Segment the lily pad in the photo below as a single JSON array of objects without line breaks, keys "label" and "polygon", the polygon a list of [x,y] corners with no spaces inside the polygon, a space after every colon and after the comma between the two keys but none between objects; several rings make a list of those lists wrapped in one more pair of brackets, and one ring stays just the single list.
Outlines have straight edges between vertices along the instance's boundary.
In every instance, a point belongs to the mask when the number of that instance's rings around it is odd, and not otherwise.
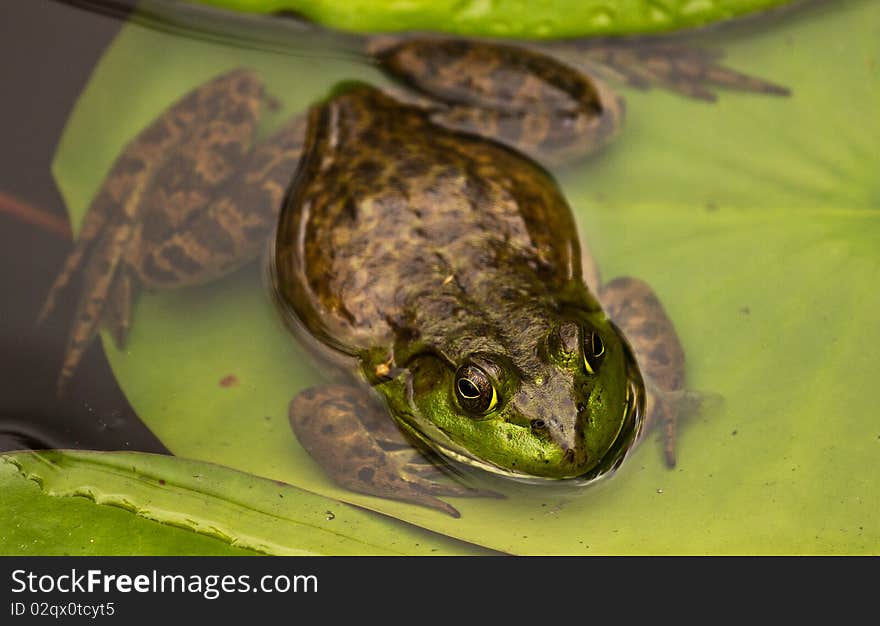
[{"label": "lily pad", "polygon": [[84,498],[56,498],[43,493],[38,484],[22,475],[14,461],[28,452],[0,457],[0,484],[4,506],[0,508],[0,555],[30,555],[49,556],[72,555],[252,555],[257,553],[248,550],[234,547],[225,541],[133,516],[130,511],[114,507],[97,507],[92,500]]},{"label": "lily pad", "polygon": [[[0,554],[250,554],[327,555],[474,554],[474,548],[389,520],[384,520],[359,509],[286,485],[210,464],[160,455],[126,452],[41,451],[16,453],[0,456],[0,478],[6,504],[0,517]],[[37,482],[45,495],[39,495],[37,484],[25,484],[24,477]]]},{"label": "lily pad", "polygon": [[459,34],[530,38],[553,38],[592,35],[614,35],[668,31],[702,25],[787,4],[792,0],[562,0],[538,4],[523,0],[345,0],[193,0],[206,4],[242,11],[265,13],[283,11],[291,11],[323,25],[356,32],[426,31],[437,30]]},{"label": "lily pad", "polygon": [[[678,328],[685,348],[689,386],[722,395],[724,405],[682,425],[678,468],[667,471],[655,444],[642,445],[613,478],[586,489],[552,490],[505,485],[507,500],[454,499],[461,520],[415,506],[353,494],[334,485],[299,446],[285,421],[288,399],[321,377],[278,320],[257,264],[203,288],[144,294],[134,313],[134,326],[125,352],[103,342],[115,373],[135,410],[176,455],[224,465],[378,511],[441,533],[508,552],[536,554],[671,553],[872,553],[880,543],[880,428],[873,417],[880,296],[875,286],[880,260],[880,151],[880,12],[873,0],[849,0],[806,7],[769,26],[705,35],[694,42],[726,50],[728,65],[790,86],[793,95],[785,98],[726,92],[714,103],[691,101],[666,92],[625,90],[629,123],[618,141],[602,154],[556,172],[605,276],[636,275],[654,284]],[[192,87],[233,66],[256,67],[285,107],[267,125],[325,95],[338,80],[383,81],[373,67],[335,59],[334,54],[277,55],[190,40],[128,25],[106,53],[70,119],[56,155],[54,173],[76,224],[120,148],[161,110]]]}]

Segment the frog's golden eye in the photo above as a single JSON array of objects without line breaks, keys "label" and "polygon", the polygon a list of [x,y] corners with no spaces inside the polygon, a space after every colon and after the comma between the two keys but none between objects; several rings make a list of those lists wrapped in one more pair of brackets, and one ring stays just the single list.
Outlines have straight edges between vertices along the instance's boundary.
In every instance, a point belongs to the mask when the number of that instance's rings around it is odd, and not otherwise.
[{"label": "frog's golden eye", "polygon": [[498,402],[497,392],[489,376],[481,369],[473,365],[466,365],[459,368],[455,377],[455,392],[458,403],[466,411],[475,415],[484,415],[494,409]]},{"label": "frog's golden eye", "polygon": [[605,353],[605,347],[602,339],[598,332],[593,331],[586,334],[584,340],[584,362],[586,369],[589,374],[594,374],[600,363]]}]

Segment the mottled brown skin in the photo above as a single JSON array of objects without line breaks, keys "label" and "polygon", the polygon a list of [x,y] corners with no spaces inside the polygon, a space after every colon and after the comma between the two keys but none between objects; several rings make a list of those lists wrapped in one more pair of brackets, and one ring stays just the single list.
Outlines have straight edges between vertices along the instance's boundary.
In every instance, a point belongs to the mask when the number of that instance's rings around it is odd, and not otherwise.
[{"label": "mottled brown skin", "polygon": [[[569,300],[600,310],[587,284],[630,342],[648,384],[649,422],[663,422],[668,460],[674,462],[675,407],[663,398],[683,388],[683,353],[670,321],[648,286],[633,279],[618,279],[602,287],[589,253],[582,256],[572,215],[550,176],[514,151],[548,162],[570,160],[599,148],[615,134],[623,119],[623,102],[606,87],[550,56],[527,48],[437,39],[374,40],[368,48],[380,64],[414,91],[406,106],[367,87],[353,88],[310,113],[308,147],[323,158],[305,160],[292,191],[302,209],[281,224],[277,258],[280,292],[317,347],[353,363],[363,379],[374,385],[394,378],[398,365],[425,345],[442,346],[451,362],[457,354],[507,350],[527,373],[536,338],[549,332],[549,310]],[[107,325],[121,347],[130,324],[132,304],[140,287],[180,287],[211,281],[255,258],[265,246],[304,148],[307,119],[295,118],[266,141],[251,147],[264,95],[254,72],[236,69],[192,91],[137,136],[120,155],[91,206],[76,244],[48,297],[41,319],[51,312],[57,296],[79,270],[85,281],[58,387],[64,387],[100,326]],[[438,495],[475,495],[470,489],[427,481],[416,464],[394,451],[405,443],[380,404],[358,386],[323,387],[300,394],[291,404],[291,423],[306,449],[341,484],[356,491],[414,502],[456,514]],[[647,74],[637,74],[630,57],[601,48],[589,60],[614,72],[627,67],[629,83],[640,77],[703,98],[709,83],[774,93],[776,87],[679,53],[649,56]],[[548,435],[567,445],[577,433],[547,416]]]},{"label": "mottled brown skin", "polygon": [[370,41],[369,49],[386,71],[398,78],[416,93],[430,99],[427,108],[431,122],[446,128],[500,141],[544,164],[554,164],[572,160],[598,150],[611,140],[623,122],[624,109],[622,100],[604,85],[551,56],[519,47],[497,43],[477,45],[464,40],[440,38],[396,40],[387,37]]},{"label": "mottled brown skin", "polygon": [[[541,332],[541,298],[576,288],[581,264],[574,220],[553,180],[540,168],[522,168],[523,157],[494,143],[438,129],[420,109],[403,106],[366,85],[348,92],[312,111],[313,151],[321,157],[304,163],[295,193],[308,197],[308,205],[290,214],[290,222],[280,222],[276,265],[290,269],[277,288],[295,307],[312,335],[348,354],[376,351],[369,365],[374,369],[393,353],[413,349],[414,342],[466,344],[449,348],[454,352],[490,350],[496,347],[484,333],[456,333],[456,318],[469,325],[474,316],[487,316],[487,325],[504,318],[518,332]],[[418,329],[419,337],[405,337],[407,328]]]},{"label": "mottled brown skin", "polygon": [[114,164],[89,209],[74,248],[49,293],[39,319],[49,316],[59,295],[80,270],[84,275],[84,284],[57,388],[62,391],[101,325],[111,328],[118,346],[123,347],[130,324],[132,304],[140,287],[183,287],[211,281],[247,263],[261,252],[277,218],[277,210],[299,158],[305,122],[298,117],[277,132],[271,141],[250,150],[263,96],[261,83],[253,71],[235,70],[202,86],[183,97],[129,143]]},{"label": "mottled brown skin", "polygon": [[342,385],[327,385],[300,392],[290,404],[290,417],[298,440],[310,455],[321,463],[341,486],[366,494],[402,500],[440,510],[456,518],[460,516],[457,510],[436,496],[473,497],[498,497],[492,492],[476,489],[450,482],[441,483],[429,479],[440,473],[435,465],[428,463],[388,415],[387,410],[357,387]]}]

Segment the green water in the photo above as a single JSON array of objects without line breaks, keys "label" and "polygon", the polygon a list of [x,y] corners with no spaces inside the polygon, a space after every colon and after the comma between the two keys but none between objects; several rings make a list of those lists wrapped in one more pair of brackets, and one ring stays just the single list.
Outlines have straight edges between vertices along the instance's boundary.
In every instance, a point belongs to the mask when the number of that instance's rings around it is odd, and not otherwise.
[{"label": "green water", "polygon": [[[611,479],[586,489],[558,491],[512,487],[506,500],[455,500],[461,520],[409,505],[358,495],[336,487],[298,445],[286,422],[287,404],[294,394],[321,378],[278,320],[257,263],[211,285],[191,290],[143,294],[125,352],[103,342],[117,378],[137,413],[177,456],[225,465],[388,514],[424,528],[506,552],[533,554],[682,553],[876,553],[880,544],[880,426],[873,392],[880,332],[877,321],[880,224],[880,7],[874,0],[843,0],[801,8],[771,21],[700,34],[692,42],[724,49],[728,66],[783,84],[793,91],[788,99],[722,91],[716,104],[694,101],[660,90],[641,92],[625,87],[629,121],[618,141],[603,153],[555,172],[606,279],[627,274],[643,278],[657,290],[679,331],[687,356],[688,387],[718,395],[724,403],[682,424],[677,469],[665,469],[658,443],[648,440]],[[128,25],[106,53],[72,115],[56,155],[54,173],[76,224],[122,146],[169,104],[191,88],[234,66],[257,68],[283,107],[266,118],[265,131],[326,94],[338,82],[355,78],[380,84],[386,81],[375,68],[328,49],[303,48],[290,55],[231,46]],[[217,382],[232,374],[239,384],[225,388]]]}]

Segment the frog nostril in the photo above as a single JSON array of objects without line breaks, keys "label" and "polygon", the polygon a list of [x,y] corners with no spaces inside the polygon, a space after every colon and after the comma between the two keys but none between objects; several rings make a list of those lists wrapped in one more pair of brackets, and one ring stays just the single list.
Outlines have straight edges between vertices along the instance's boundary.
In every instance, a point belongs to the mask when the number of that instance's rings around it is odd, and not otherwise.
[{"label": "frog nostril", "polygon": [[579,325],[573,322],[564,322],[552,330],[548,337],[547,342],[551,354],[559,358],[567,358],[577,354],[580,350]]},{"label": "frog nostril", "polygon": [[546,424],[544,420],[542,419],[534,419],[536,420],[532,420],[531,424],[532,428],[537,429],[541,429],[545,428]]}]

